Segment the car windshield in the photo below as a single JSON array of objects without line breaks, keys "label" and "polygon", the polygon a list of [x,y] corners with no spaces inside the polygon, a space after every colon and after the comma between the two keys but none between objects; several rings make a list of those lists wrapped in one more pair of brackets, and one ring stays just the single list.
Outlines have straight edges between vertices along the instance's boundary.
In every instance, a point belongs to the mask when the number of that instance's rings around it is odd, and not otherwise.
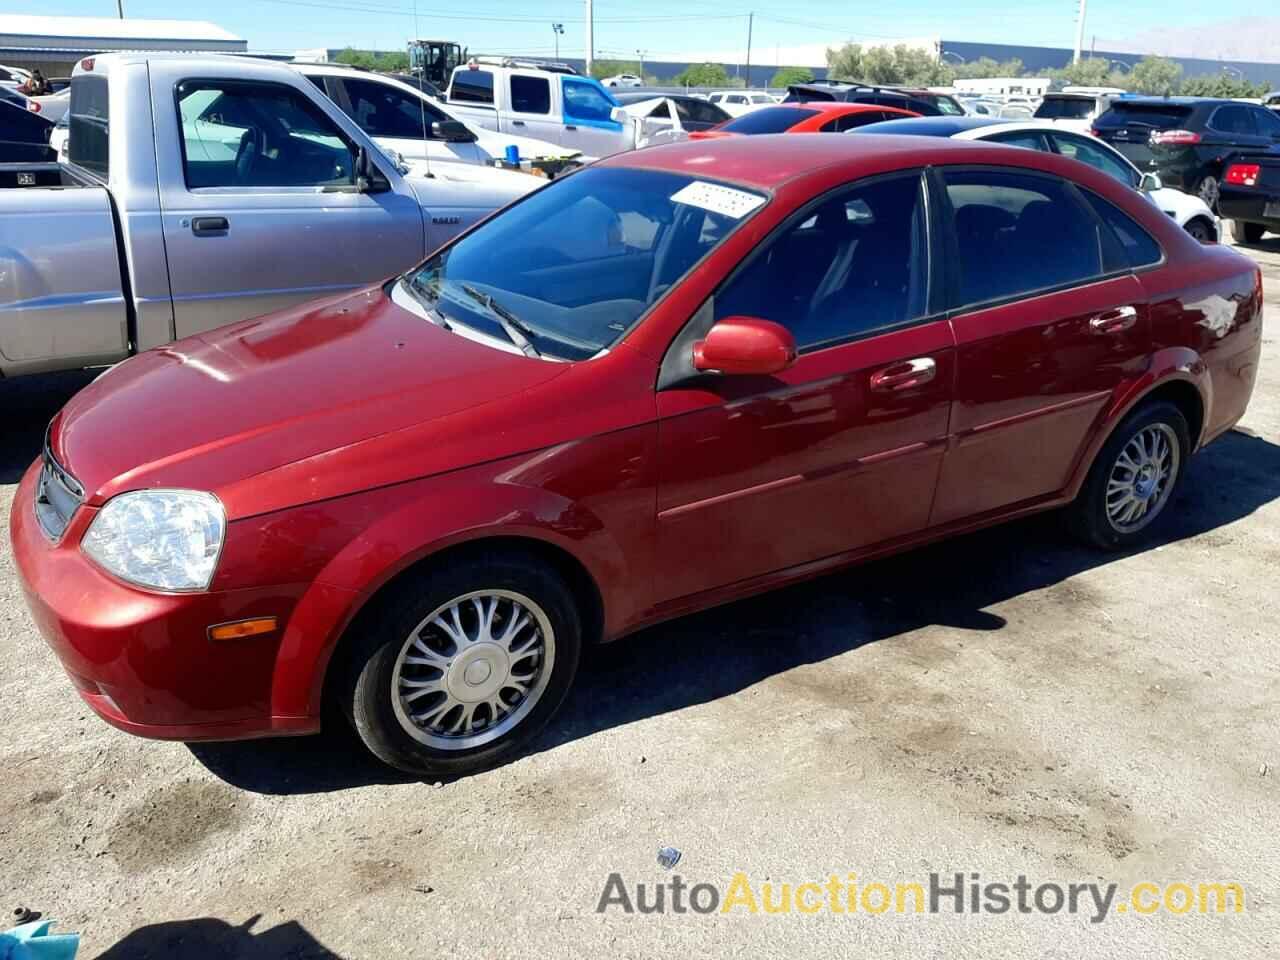
[{"label": "car windshield", "polygon": [[768,200],[764,194],[706,179],[659,171],[605,167],[588,169],[546,187],[481,226],[403,277],[403,287],[439,322],[459,324],[510,344],[528,354],[563,360],[585,360],[612,346],[656,300]]},{"label": "car windshield", "polygon": [[748,135],[780,133],[787,131],[805,119],[816,115],[819,111],[803,108],[779,106],[754,110],[720,127],[722,131]]}]

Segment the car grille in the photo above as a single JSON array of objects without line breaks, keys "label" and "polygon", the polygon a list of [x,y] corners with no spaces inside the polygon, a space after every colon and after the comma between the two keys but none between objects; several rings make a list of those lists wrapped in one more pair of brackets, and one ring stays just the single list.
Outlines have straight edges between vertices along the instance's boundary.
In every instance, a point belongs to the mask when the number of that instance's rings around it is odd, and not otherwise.
[{"label": "car grille", "polygon": [[83,488],[57,461],[51,452],[47,431],[42,454],[42,465],[37,484],[35,503],[35,515],[40,526],[45,535],[56,542],[61,538],[75,511],[84,500]]}]

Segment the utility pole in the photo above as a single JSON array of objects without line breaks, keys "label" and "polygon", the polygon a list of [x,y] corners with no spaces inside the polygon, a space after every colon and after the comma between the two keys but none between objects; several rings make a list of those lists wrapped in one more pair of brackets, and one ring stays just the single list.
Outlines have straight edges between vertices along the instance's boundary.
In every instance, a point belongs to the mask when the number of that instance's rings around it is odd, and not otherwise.
[{"label": "utility pole", "polygon": [[1087,8],[1087,0],[1080,0],[1073,62],[1079,63],[1081,59]]},{"label": "utility pole", "polygon": [[749,12],[747,48],[746,55],[746,84],[747,88],[751,88],[751,54],[752,40],[753,22],[754,12]]},{"label": "utility pole", "polygon": [[644,67],[644,62],[646,51],[639,49],[636,50],[639,60],[639,70],[641,82],[643,83],[645,78]]},{"label": "utility pole", "polygon": [[555,46],[555,60],[559,61],[558,45],[560,36],[564,33],[564,25],[561,23],[552,23]]},{"label": "utility pole", "polygon": [[585,61],[586,75],[591,76],[594,56],[593,41],[593,0],[585,0],[585,40],[586,44]]}]

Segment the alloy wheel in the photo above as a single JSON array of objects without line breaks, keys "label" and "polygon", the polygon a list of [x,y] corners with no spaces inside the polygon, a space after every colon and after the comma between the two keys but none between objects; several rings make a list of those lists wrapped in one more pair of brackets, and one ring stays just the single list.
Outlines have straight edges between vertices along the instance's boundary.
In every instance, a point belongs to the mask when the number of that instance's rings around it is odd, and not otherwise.
[{"label": "alloy wheel", "polygon": [[1159,515],[1171,494],[1180,464],[1180,449],[1177,435],[1168,424],[1157,422],[1142,428],[1122,448],[1111,470],[1106,486],[1106,515],[1113,529],[1122,534],[1131,534],[1143,528]]}]

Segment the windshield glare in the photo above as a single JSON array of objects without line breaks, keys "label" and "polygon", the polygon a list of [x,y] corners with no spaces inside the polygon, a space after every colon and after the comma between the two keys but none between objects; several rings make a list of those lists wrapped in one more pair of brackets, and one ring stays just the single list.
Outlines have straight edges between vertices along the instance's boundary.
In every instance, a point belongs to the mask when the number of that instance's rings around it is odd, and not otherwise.
[{"label": "windshield glare", "polygon": [[545,188],[486,223],[404,277],[411,292],[452,323],[467,325],[501,340],[509,340],[512,321],[544,358],[584,360],[611,346],[661,296],[766,201],[763,194],[720,183],[667,172],[618,168],[587,169]]}]

